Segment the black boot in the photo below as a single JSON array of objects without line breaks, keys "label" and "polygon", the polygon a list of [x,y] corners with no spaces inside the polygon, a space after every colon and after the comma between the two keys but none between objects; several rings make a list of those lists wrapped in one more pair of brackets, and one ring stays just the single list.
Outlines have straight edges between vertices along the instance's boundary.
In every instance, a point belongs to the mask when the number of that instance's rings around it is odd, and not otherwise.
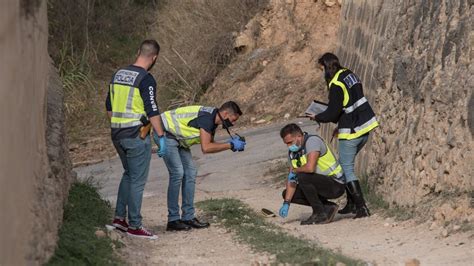
[{"label": "black boot", "polygon": [[324,206],[325,211],[328,219],[327,218],[327,223],[328,223],[332,222],[338,209],[338,205],[334,203],[333,204],[325,205]]},{"label": "black boot", "polygon": [[301,221],[301,225],[320,224],[327,223],[328,221],[328,217],[326,213],[325,212],[321,212],[319,213],[313,213],[307,220]]},{"label": "black boot", "polygon": [[356,181],[349,182],[346,184],[350,194],[354,202],[356,209],[355,213],[356,213],[355,217],[353,217],[354,219],[359,218],[371,216],[369,210],[366,205],[362,192],[359,181],[355,180]]},{"label": "black boot", "polygon": [[342,209],[337,212],[340,214],[345,214],[356,213],[356,208],[351,196],[351,195],[348,189],[347,184],[345,189],[347,201],[346,202],[346,206]]}]

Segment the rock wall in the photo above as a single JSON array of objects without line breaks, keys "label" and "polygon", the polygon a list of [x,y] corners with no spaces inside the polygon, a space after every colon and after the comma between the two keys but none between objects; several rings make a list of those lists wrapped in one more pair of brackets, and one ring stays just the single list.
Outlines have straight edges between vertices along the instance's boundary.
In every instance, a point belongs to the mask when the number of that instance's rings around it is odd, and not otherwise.
[{"label": "rock wall", "polygon": [[439,204],[448,211],[437,213],[441,218],[449,220],[447,212],[455,212],[458,218],[472,217],[469,192],[473,190],[474,170],[473,157],[474,141],[473,105],[474,71],[472,63],[474,35],[472,31],[473,1],[464,0],[410,1],[356,0],[343,2],[337,52],[344,65],[354,70],[362,79],[366,93],[382,124],[372,137],[370,146],[366,148],[359,165],[359,172],[368,173],[368,180],[389,202],[407,206],[415,206],[420,203],[440,199]]},{"label": "rock wall", "polygon": [[[474,98],[472,91],[474,84],[472,63],[474,35],[472,31],[473,3],[467,0],[405,1],[364,0],[342,1],[275,0],[270,2],[264,11],[256,15],[236,37],[235,48],[239,55],[221,72],[204,97],[202,102],[217,105],[228,99],[234,99],[241,103],[245,114],[239,123],[267,123],[292,117],[302,112],[312,99],[327,100],[327,91],[321,73],[316,67],[315,61],[324,51],[336,52],[344,66],[351,68],[362,80],[367,95],[382,125],[371,135],[371,140],[358,157],[356,169],[362,178],[366,176],[370,185],[391,204],[413,207],[419,213],[434,214],[434,218],[446,221],[454,219],[474,221],[472,192],[474,179],[474,141]],[[324,125],[319,131],[328,140],[334,125]]]},{"label": "rock wall", "polygon": [[46,9],[46,0],[7,0],[0,10],[0,81],[0,97],[2,101],[0,113],[0,145],[2,149],[0,156],[0,210],[2,214],[0,221],[0,265],[19,265],[30,264],[35,265],[44,263],[54,250],[59,226],[62,219],[62,206],[67,196],[67,192],[72,179],[64,134],[62,104],[62,87],[49,59],[47,48],[48,32]]}]

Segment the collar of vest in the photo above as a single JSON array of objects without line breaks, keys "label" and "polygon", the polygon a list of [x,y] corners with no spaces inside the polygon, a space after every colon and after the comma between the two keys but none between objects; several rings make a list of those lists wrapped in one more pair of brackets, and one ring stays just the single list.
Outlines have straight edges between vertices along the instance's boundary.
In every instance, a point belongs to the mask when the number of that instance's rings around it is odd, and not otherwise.
[{"label": "collar of vest", "polygon": [[[299,157],[305,154],[306,149],[306,145],[307,141],[310,137],[317,137],[321,139],[327,150],[328,149],[330,148],[326,145],[326,143],[322,138],[317,135],[312,135],[306,132],[303,132],[304,139],[303,141],[302,148],[297,152],[293,152],[289,151],[289,155],[290,159],[294,159]],[[326,150],[326,153],[324,154],[320,154],[320,157],[324,156],[328,151]],[[297,155],[295,157],[291,156],[293,155]]]},{"label": "collar of vest", "polygon": [[346,68],[341,68],[343,69],[338,70],[334,76],[329,83],[329,88],[331,84],[337,81],[338,81],[339,75],[343,72],[347,70]]}]

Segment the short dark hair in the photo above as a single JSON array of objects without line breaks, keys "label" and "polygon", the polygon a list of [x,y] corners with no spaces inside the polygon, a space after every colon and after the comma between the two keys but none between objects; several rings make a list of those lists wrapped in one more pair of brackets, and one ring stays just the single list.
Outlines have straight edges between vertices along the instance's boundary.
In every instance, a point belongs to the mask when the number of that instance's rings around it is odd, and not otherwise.
[{"label": "short dark hair", "polygon": [[318,63],[324,67],[325,76],[324,74],[324,76],[327,83],[329,83],[334,76],[339,70],[343,68],[341,65],[337,56],[331,53],[325,53],[318,59]]},{"label": "short dark hair", "polygon": [[153,39],[148,39],[150,40],[144,40],[141,44],[139,50],[139,56],[151,57],[159,54],[160,48],[160,47],[157,41]]},{"label": "short dark hair", "polygon": [[296,133],[303,135],[303,131],[302,130],[297,124],[293,123],[289,124],[288,124],[281,129],[280,131],[280,135],[282,139],[285,138],[288,134],[292,134],[292,135]]},{"label": "short dark hair", "polygon": [[221,106],[219,109],[219,111],[223,111],[225,110],[229,111],[234,114],[238,114],[240,117],[242,114],[242,112],[240,108],[236,102],[232,101],[228,101],[221,105]]}]

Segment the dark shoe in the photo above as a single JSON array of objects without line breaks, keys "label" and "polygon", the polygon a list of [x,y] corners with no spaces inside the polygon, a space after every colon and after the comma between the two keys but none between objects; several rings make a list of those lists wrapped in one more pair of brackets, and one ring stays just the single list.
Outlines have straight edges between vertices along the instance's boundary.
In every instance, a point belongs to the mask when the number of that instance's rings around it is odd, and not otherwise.
[{"label": "dark shoe", "polygon": [[338,209],[338,205],[325,205],[324,207],[327,217],[327,223],[331,223],[335,216],[335,213],[336,215]]},{"label": "dark shoe", "polygon": [[166,231],[186,231],[191,229],[192,227],[182,222],[181,220],[177,220],[177,221],[168,222],[167,224]]},{"label": "dark shoe", "polygon": [[150,239],[154,240],[159,238],[154,234],[143,227],[141,227],[136,229],[128,228],[127,233],[127,235],[134,237],[141,238]]},{"label": "dark shoe", "polygon": [[349,191],[347,187],[346,188],[346,199],[347,197],[346,205],[344,208],[338,211],[339,214],[345,214],[356,213],[356,208]]},{"label": "dark shoe", "polygon": [[319,224],[327,223],[328,219],[327,215],[324,213],[319,213],[315,214],[313,213],[307,220],[301,221],[301,225]]},{"label": "dark shoe", "polygon": [[357,208],[356,213],[356,215],[352,218],[354,219],[366,217],[369,217],[370,215],[369,209],[365,206],[364,206],[360,208]]},{"label": "dark shoe", "polygon": [[128,230],[129,225],[128,224],[124,219],[115,218],[112,223],[112,227],[113,226],[117,229],[123,232],[127,232]]},{"label": "dark shoe", "polygon": [[347,187],[356,207],[356,214],[354,218],[354,219],[359,218],[366,217],[370,216],[370,213],[366,205],[365,201],[363,197],[362,190],[360,186],[360,184],[358,180],[350,182],[347,183]]},{"label": "dark shoe", "polygon": [[206,228],[210,226],[210,223],[205,222],[201,222],[196,218],[194,218],[194,219],[186,221],[183,221],[183,223],[194,228],[199,229]]}]

